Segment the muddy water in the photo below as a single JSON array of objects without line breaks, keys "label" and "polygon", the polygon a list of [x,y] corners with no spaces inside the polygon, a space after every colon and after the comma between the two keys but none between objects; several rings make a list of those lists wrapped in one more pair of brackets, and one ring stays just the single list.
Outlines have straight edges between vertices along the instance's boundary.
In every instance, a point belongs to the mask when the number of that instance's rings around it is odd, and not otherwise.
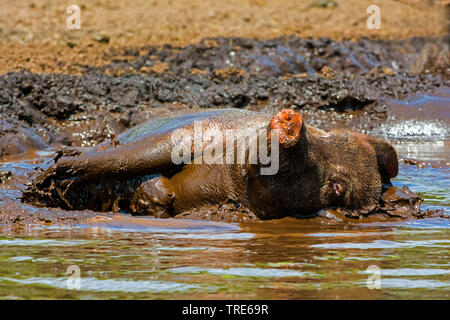
[{"label": "muddy water", "polygon": [[[396,222],[386,221],[366,224],[338,225],[318,225],[306,219],[289,218],[278,220],[240,224],[188,220],[156,219],[120,215],[90,218],[81,222],[56,224],[46,223],[18,225],[4,224],[0,226],[0,298],[15,299],[58,298],[102,298],[188,299],[195,298],[218,299],[377,299],[384,298],[407,299],[450,299],[450,267],[449,263],[450,233],[450,219],[436,218]],[[414,159],[416,164],[400,164],[400,175],[393,182],[398,188],[406,184],[425,198],[423,209],[444,208],[445,214],[450,215],[449,153],[450,145],[443,141],[419,142],[400,141],[394,145],[402,158]],[[47,153],[29,154],[30,159],[2,162],[0,171],[10,171],[17,176],[30,174],[39,158],[49,158]],[[15,203],[18,209],[32,210],[17,203],[21,182],[19,178],[16,188],[0,188],[1,205]],[[368,267],[373,265],[381,268],[381,288],[371,290],[367,287]],[[78,266],[81,276],[80,289],[68,289],[68,266]]]},{"label": "muddy water", "polygon": [[[269,224],[240,227],[236,225],[192,225],[179,228],[174,226],[158,227],[137,226],[126,221],[113,221],[69,229],[45,227],[28,229],[13,233],[3,230],[0,240],[0,297],[9,299],[58,298],[160,298],[171,299],[186,298],[300,299],[315,298],[338,299],[376,299],[380,298],[449,299],[450,272],[448,262],[449,226],[439,219],[394,225],[385,224],[349,228],[306,225],[288,219]],[[366,270],[371,264],[381,267],[381,290],[369,290],[366,286],[368,275]],[[81,290],[68,290],[66,270],[71,265],[77,265],[81,271]]]}]

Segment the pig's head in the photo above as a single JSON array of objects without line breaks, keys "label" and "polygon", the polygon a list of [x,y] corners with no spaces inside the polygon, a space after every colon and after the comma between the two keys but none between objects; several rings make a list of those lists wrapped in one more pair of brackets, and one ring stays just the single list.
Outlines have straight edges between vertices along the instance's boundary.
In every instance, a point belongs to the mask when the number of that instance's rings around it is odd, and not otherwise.
[{"label": "pig's head", "polygon": [[250,177],[250,182],[254,185],[250,189],[250,201],[255,204],[262,217],[267,217],[315,213],[321,209],[329,207],[340,207],[348,209],[361,209],[378,203],[384,185],[390,185],[390,179],[396,176],[398,172],[398,160],[394,148],[387,142],[369,136],[346,130],[337,130],[326,132],[304,124],[301,115],[292,110],[285,109],[276,113],[269,125],[269,130],[277,132],[279,143],[279,171],[273,176]]}]

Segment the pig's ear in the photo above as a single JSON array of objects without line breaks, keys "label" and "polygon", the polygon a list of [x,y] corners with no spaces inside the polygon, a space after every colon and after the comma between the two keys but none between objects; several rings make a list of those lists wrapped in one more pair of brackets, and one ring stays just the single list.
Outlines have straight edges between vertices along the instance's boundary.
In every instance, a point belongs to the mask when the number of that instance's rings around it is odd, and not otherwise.
[{"label": "pig's ear", "polygon": [[279,141],[283,148],[288,148],[292,147],[299,141],[301,134],[301,130],[303,126],[303,121],[301,115],[293,110],[289,109],[284,109],[277,112],[273,117],[269,125],[270,129],[278,132]]},{"label": "pig's ear", "polygon": [[392,145],[380,139],[375,138],[368,136],[364,136],[364,139],[371,144],[375,151],[379,168],[381,174],[387,174],[390,178],[394,178],[398,173],[398,159],[397,154],[395,150]]}]

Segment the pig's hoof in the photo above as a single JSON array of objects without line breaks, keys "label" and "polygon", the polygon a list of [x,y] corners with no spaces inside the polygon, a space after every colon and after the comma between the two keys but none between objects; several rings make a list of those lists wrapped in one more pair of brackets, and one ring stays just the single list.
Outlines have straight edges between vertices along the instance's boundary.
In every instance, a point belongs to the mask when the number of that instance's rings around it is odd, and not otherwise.
[{"label": "pig's hoof", "polygon": [[133,195],[130,204],[130,208],[133,214],[140,215],[152,215],[159,218],[167,218],[171,216],[172,204],[175,198],[175,194],[171,187],[170,181],[164,177],[157,177],[144,182],[140,185]]},{"label": "pig's hoof", "polygon": [[294,146],[299,140],[301,135],[301,130],[303,125],[303,121],[301,115],[294,111],[290,109],[284,109],[277,112],[273,117],[270,123],[270,128],[277,131],[280,144],[285,148],[289,148]]}]

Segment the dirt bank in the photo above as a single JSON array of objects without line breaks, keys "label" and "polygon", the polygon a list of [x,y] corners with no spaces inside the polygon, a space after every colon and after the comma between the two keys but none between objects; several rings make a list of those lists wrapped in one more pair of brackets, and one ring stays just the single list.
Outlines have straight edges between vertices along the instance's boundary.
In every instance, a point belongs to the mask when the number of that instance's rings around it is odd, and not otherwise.
[{"label": "dirt bank", "polygon": [[317,38],[328,37],[335,40],[367,38],[386,39],[410,38],[416,36],[432,37],[448,33],[449,7],[447,0],[379,0],[374,3],[380,7],[381,30],[368,30],[366,22],[368,17],[367,8],[375,2],[368,0],[297,0],[293,1],[241,0],[224,1],[204,0],[200,1],[190,0],[153,1],[141,0],[130,1],[108,0],[80,0],[76,2],[81,7],[81,30],[68,30],[66,24],[69,14],[65,11],[72,2],[60,1],[34,0],[13,1],[3,0],[0,16],[0,74],[24,69],[36,72],[59,72],[76,74],[79,70],[77,64],[101,66],[109,61],[106,53],[111,48],[140,47],[147,45],[184,45],[196,43],[206,37],[235,37],[267,39],[288,35]]}]

